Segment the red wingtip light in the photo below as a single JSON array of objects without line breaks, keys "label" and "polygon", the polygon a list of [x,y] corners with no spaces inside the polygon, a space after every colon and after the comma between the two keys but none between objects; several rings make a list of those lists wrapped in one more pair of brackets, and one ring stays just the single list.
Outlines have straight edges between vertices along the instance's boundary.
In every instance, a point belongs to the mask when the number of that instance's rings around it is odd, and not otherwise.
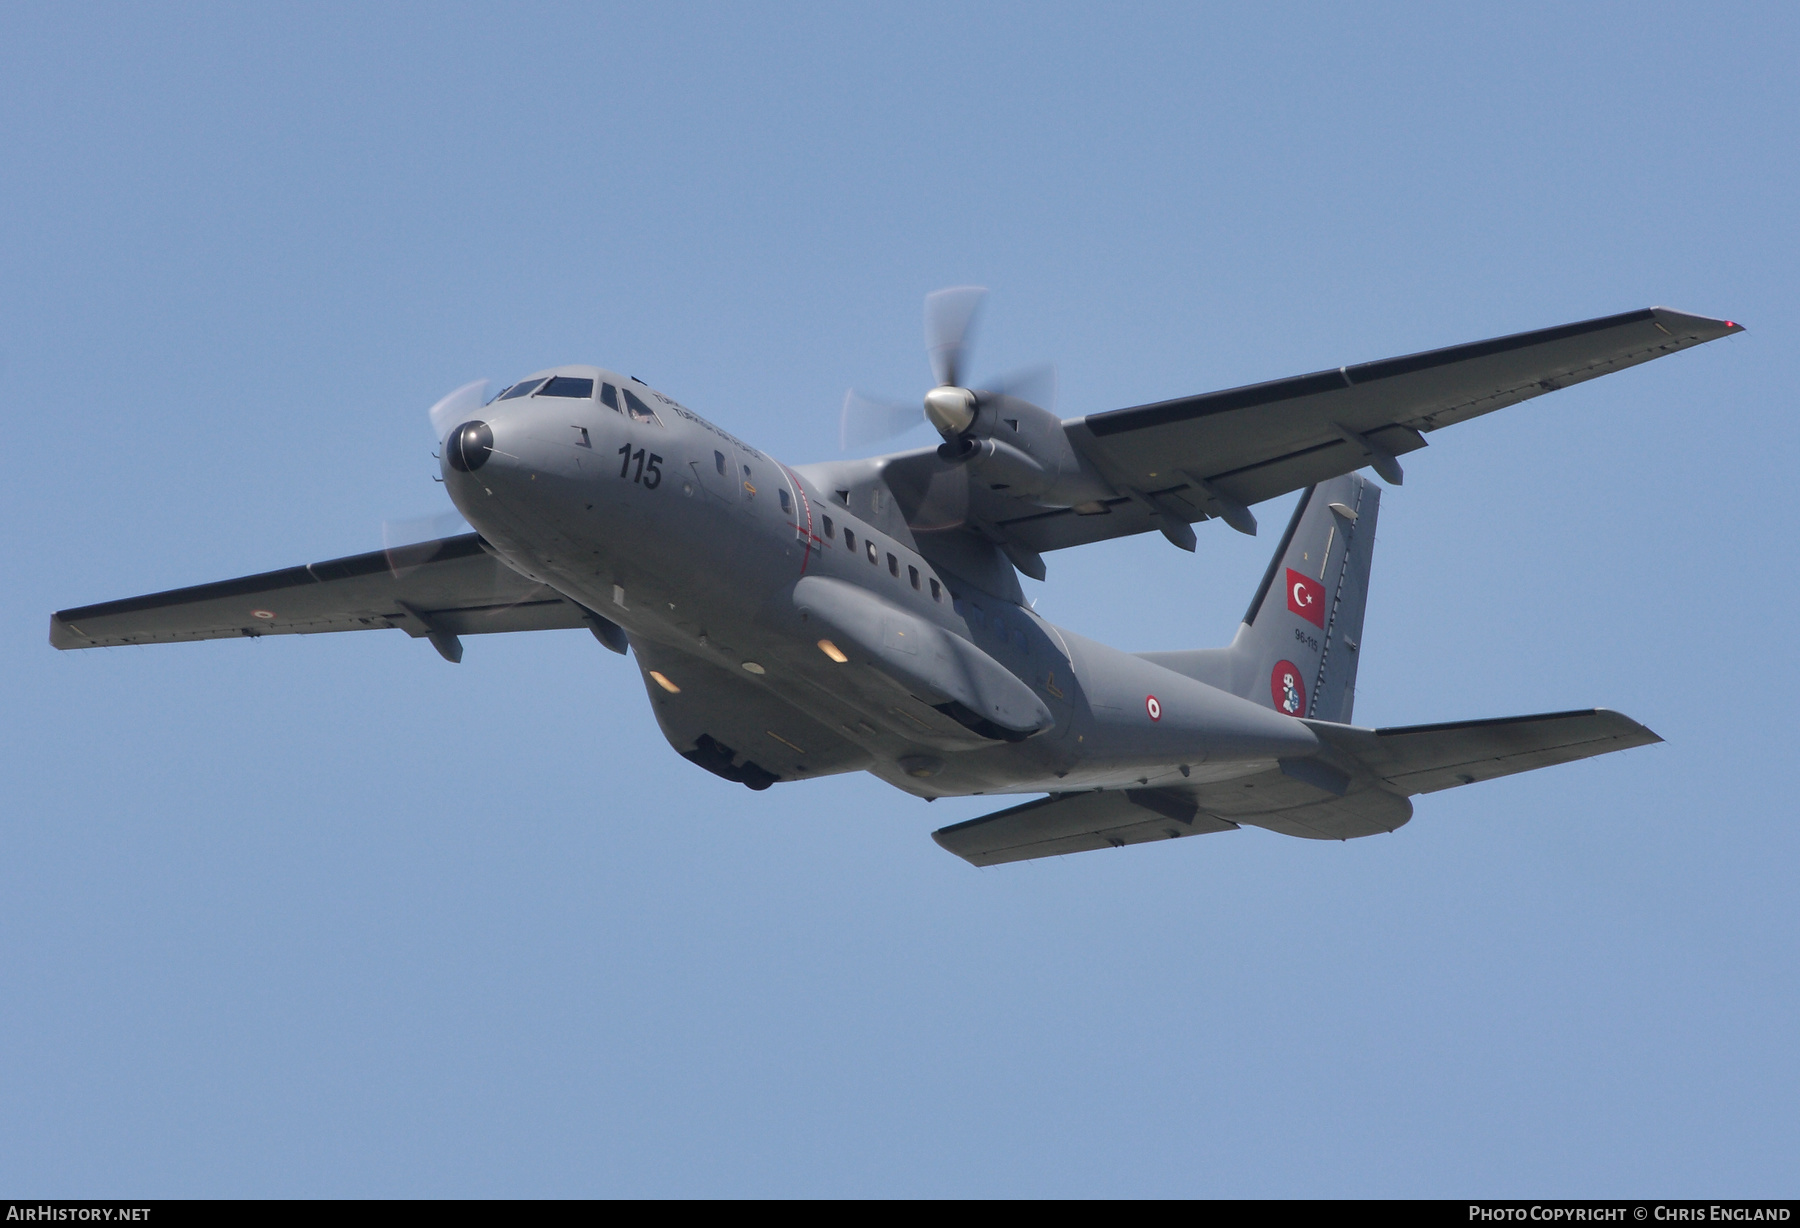
[{"label": "red wingtip light", "polygon": [[1726,323],[1727,328],[1737,328],[1738,326],[1732,321],[1727,320]]}]

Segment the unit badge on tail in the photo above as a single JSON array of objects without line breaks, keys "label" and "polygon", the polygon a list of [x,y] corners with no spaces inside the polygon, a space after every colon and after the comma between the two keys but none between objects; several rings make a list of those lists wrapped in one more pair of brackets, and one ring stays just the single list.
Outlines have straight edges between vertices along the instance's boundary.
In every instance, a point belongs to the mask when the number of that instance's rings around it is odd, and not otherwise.
[{"label": "unit badge on tail", "polygon": [[1275,665],[1271,675],[1271,694],[1276,709],[1286,715],[1298,717],[1305,713],[1305,691],[1298,667],[1290,661],[1282,660]]}]

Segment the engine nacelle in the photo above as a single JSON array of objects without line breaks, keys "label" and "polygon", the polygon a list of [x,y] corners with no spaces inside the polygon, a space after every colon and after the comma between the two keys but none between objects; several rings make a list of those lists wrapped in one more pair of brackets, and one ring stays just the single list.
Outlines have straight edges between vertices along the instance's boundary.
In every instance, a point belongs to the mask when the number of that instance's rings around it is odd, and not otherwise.
[{"label": "engine nacelle", "polygon": [[1034,404],[1002,395],[982,394],[978,411],[960,458],[974,470],[973,475],[989,486],[1048,507],[1068,507],[1110,497],[1116,492],[1073,450],[1059,418]]}]

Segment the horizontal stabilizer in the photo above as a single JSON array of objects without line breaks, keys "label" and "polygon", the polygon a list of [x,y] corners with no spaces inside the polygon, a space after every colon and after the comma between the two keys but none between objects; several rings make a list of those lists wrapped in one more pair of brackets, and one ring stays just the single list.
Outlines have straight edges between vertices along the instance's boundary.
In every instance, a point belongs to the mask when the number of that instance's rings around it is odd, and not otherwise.
[{"label": "horizontal stabilizer", "polygon": [[1306,720],[1327,748],[1320,759],[1285,759],[1266,771],[1242,778],[1169,787],[1056,795],[938,830],[933,837],[941,846],[976,865],[985,866],[1256,825],[1289,836],[1337,841],[1391,831],[1407,822],[1413,812],[1408,797],[1662,741],[1653,731],[1613,710],[1593,709],[1517,717],[1378,729]]},{"label": "horizontal stabilizer", "polygon": [[1593,709],[1536,715],[1428,725],[1371,729],[1313,721],[1305,722],[1328,744],[1349,754],[1391,787],[1409,797],[1658,742],[1663,739],[1639,723],[1613,710]]},{"label": "horizontal stabilizer", "polygon": [[932,836],[942,847],[977,866],[984,866],[1234,829],[1236,825],[1199,812],[1192,798],[1167,790],[1135,789],[1126,791],[1101,791],[1056,795],[941,829]]},{"label": "horizontal stabilizer", "polygon": [[[460,635],[589,626],[586,612],[551,589],[517,574],[483,549],[478,534],[469,534],[198,586],[61,611],[52,616],[49,642],[61,649],[390,628],[433,641],[442,653]],[[445,655],[461,656],[457,647]]]}]

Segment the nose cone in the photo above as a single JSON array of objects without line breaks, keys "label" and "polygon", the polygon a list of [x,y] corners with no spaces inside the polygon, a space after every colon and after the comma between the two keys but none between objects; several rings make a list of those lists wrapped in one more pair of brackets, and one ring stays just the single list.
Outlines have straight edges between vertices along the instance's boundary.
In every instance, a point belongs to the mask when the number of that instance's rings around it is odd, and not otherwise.
[{"label": "nose cone", "polygon": [[474,420],[457,427],[447,438],[445,448],[445,461],[453,471],[468,473],[480,469],[488,460],[492,452],[494,438],[492,430],[485,422]]},{"label": "nose cone", "polygon": [[469,523],[484,532],[504,532],[502,521],[494,518],[521,514],[532,508],[540,509],[560,491],[557,450],[543,440],[555,409],[539,405],[497,402],[481,410],[481,418],[468,418],[448,432],[443,441],[439,464],[445,490]]}]

